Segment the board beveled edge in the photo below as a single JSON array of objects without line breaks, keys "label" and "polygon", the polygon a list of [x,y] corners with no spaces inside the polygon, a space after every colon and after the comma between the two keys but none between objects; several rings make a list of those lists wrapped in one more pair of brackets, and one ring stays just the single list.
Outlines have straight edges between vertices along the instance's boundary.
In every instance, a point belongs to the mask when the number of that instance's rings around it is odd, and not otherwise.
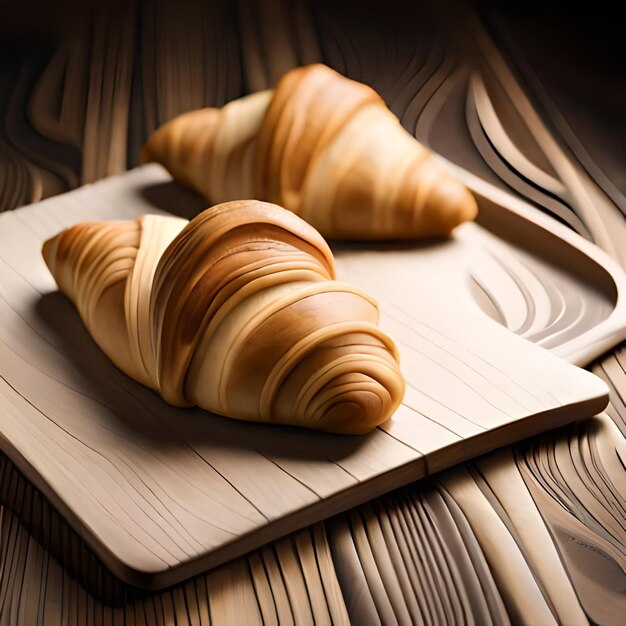
[{"label": "board beveled edge", "polygon": [[[456,464],[454,451],[463,448],[464,458],[468,460],[549,430],[592,417],[605,409],[609,401],[609,389],[603,381],[591,373],[586,374],[597,379],[604,392],[586,399],[530,415],[448,445],[427,456],[423,454],[408,462],[337,492],[330,496],[242,535],[233,541],[199,555],[179,565],[151,571],[142,571],[124,562],[122,558],[110,551],[91,529],[79,519],[17,449],[0,433],[0,448],[14,464],[74,529],[116,577],[130,585],[152,591],[162,590],[247,553],[281,537],[338,514],[375,498],[446,469]],[[2,379],[5,384],[12,388],[6,380]]]}]

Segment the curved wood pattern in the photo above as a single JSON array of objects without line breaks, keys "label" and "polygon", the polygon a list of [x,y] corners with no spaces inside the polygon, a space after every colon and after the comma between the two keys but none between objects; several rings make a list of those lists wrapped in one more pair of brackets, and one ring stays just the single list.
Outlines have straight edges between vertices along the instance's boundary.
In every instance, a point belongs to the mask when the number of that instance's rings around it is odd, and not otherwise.
[{"label": "curved wood pattern", "polygon": [[[268,26],[262,42],[264,52],[280,50],[282,54],[249,55],[266,68],[274,67],[295,45],[294,13],[298,15],[299,32],[307,32],[316,55],[306,59],[293,52],[295,63],[320,60],[376,87],[410,130],[419,130],[418,137],[452,160],[494,184],[511,190],[511,185],[500,178],[478,152],[467,128],[466,108],[471,79],[454,53],[458,41],[441,34],[441,22],[424,13],[423,2],[397,8],[392,1],[383,5],[317,2],[310,11],[306,3],[284,3],[298,6],[298,11],[283,10],[284,20],[273,22],[264,2],[251,14],[231,9],[234,3],[203,3],[203,11],[216,11],[216,18],[197,19],[198,10],[181,10],[194,3],[176,3],[178,20],[170,32],[185,33],[171,38],[169,51],[156,57],[155,37],[162,37],[168,19],[168,2],[142,5],[133,21],[139,33],[127,53],[135,54],[129,111],[128,137],[117,135],[117,141],[128,143],[127,165],[136,164],[145,135],[163,121],[164,100],[174,97],[176,114],[184,109],[180,93],[198,94],[198,76],[208,77],[201,99],[204,105],[219,105],[251,88],[249,61],[244,61],[244,73],[238,67],[249,45],[237,46],[237,37],[231,38],[233,22],[256,24],[260,15]],[[63,17],[63,35],[54,49],[37,34],[12,48],[12,39],[3,39],[5,55],[0,55],[0,89],[11,97],[0,98],[0,179],[0,207],[11,208],[72,188],[81,180],[83,153],[94,155],[83,143],[87,90],[90,73],[94,74],[91,99],[104,89],[96,84],[106,76],[97,67],[104,62],[109,69],[118,48],[112,44],[90,62],[91,16]],[[594,547],[606,534],[604,517],[593,518],[598,509],[577,517],[557,503],[538,479],[550,475],[560,486],[567,487],[566,478],[543,464],[537,466],[539,474],[525,479],[537,508],[525,511],[539,526],[570,519],[577,541],[551,531],[550,540],[557,552],[544,550],[540,562],[553,568],[541,577],[526,547],[534,542],[505,526],[523,553],[510,569],[502,570],[504,550],[489,549],[489,538],[475,538],[465,544],[479,546],[491,572],[499,572],[493,584],[485,581],[478,592],[488,597],[490,610],[499,611],[492,588],[500,587],[506,613],[526,623],[537,614],[535,606],[514,600],[515,582],[530,577],[537,583],[542,598],[552,598],[568,589],[576,595],[567,614],[555,600],[542,600],[555,622],[619,624],[623,618],[624,569],[604,567],[605,560],[585,557],[598,554]],[[195,589],[151,595],[142,605],[130,604],[126,610],[113,610],[110,603],[102,603],[80,586],[66,558],[55,557],[18,527],[12,513],[3,509],[1,545],[0,623],[74,623],[78,624],[147,623],[210,623],[205,610],[207,594],[205,576],[197,577]],[[600,218],[591,225],[546,194],[546,184],[562,179],[526,124],[540,120],[531,106],[519,114],[507,93],[524,96],[513,77],[500,89],[483,64],[480,73],[503,129],[524,160],[515,163],[525,175],[529,162],[544,173],[531,189],[542,191],[538,201],[523,193],[526,199],[575,225],[577,230],[609,249],[597,233],[602,231],[617,244],[626,237],[623,221],[616,218],[616,209],[594,195],[587,207]],[[567,118],[575,133],[568,136],[562,123],[550,126],[547,135],[572,147],[572,136],[593,158],[600,171],[593,172],[578,148],[567,158],[576,163],[578,158],[592,178],[588,189],[600,184],[612,201],[620,198],[600,181],[603,175],[620,186],[609,164],[620,165],[608,141],[596,141],[592,147],[587,129]],[[608,382],[612,401],[606,412],[626,436],[626,360],[623,347],[595,364],[594,371]],[[223,623],[244,623],[241,598],[249,597],[246,592],[239,593],[239,574],[225,573],[212,579],[225,606],[237,606],[236,620],[231,613],[212,613]],[[13,36],[26,30],[24,24],[38,21],[50,32],[61,28],[54,8],[16,17],[5,7],[3,25]],[[550,54],[550,63],[563,62],[580,73],[581,64],[572,60],[572,51],[585,56],[594,39],[561,40]],[[550,460],[546,445],[567,444],[569,429],[522,447],[517,460],[528,456]],[[399,617],[405,615],[402,603],[408,602],[380,584],[380,577],[367,578],[368,589],[387,597]],[[338,580],[346,598],[362,579],[362,566],[344,567]],[[517,46],[525,55],[525,78],[543,62],[536,38],[532,47]],[[493,515],[474,517],[474,524],[496,524],[507,515],[494,496],[485,500]],[[517,461],[508,454],[492,470],[492,477],[517,472]],[[163,82],[165,59],[172,63],[169,76],[178,75],[184,91],[166,93],[169,83]],[[568,15],[560,15],[546,42],[567,34]],[[568,446],[571,459],[582,469],[589,464],[576,446]],[[110,127],[91,124],[103,134],[98,145],[108,153]],[[414,559],[425,559],[432,540],[428,537],[412,554]],[[275,589],[275,596],[285,598],[280,576],[272,578],[265,589]],[[586,89],[590,102],[585,112],[595,110],[599,89]],[[533,299],[555,279],[541,278],[542,285],[532,284]],[[407,490],[414,501],[427,487],[418,482]],[[526,82],[527,93],[535,103],[539,84]],[[21,501],[37,510],[40,506],[36,497],[25,496]],[[470,41],[460,58],[475,56],[475,43]],[[394,515],[394,502],[381,499],[388,517]],[[484,486],[470,465],[467,480]],[[260,74],[259,88],[271,87],[273,81]],[[470,520],[475,502],[460,505]],[[427,608],[417,623],[434,623]],[[227,47],[213,45],[227,37],[236,43]],[[613,128],[603,116],[602,123],[617,143]],[[102,577],[95,597],[101,597],[107,578]],[[561,99],[551,113],[566,113]],[[371,613],[372,623],[383,622],[383,614]],[[589,429],[588,442],[598,437],[597,429]],[[52,527],[48,513],[42,513],[45,527]],[[500,41],[513,43],[510,29]],[[595,72],[586,74],[592,85],[597,85]],[[470,587],[472,578],[464,569],[462,577]],[[504,613],[495,613],[498,623],[506,623]],[[272,613],[266,613],[266,624],[277,621]],[[429,606],[435,599],[424,598],[419,606]],[[68,537],[68,531],[58,524],[60,536]],[[559,282],[556,290],[566,294],[568,289]],[[438,589],[438,596],[450,593],[446,587]],[[439,123],[426,135],[433,118]],[[499,151],[511,156],[500,140]],[[410,549],[398,541],[402,555]],[[625,260],[613,246],[618,263]],[[257,608],[249,613],[255,621],[259,614]],[[516,15],[515,28],[525,24]],[[409,518],[406,532],[416,527]],[[590,481],[591,494],[600,489]],[[608,93],[606,80],[602,82],[602,92]],[[182,57],[181,43],[189,47]],[[456,527],[468,527],[455,518]],[[61,102],[49,94],[62,94]],[[561,181],[559,185],[571,186],[571,181]],[[312,594],[321,599],[319,587]],[[287,624],[291,614],[282,614]],[[621,101],[612,97],[611,106]],[[98,178],[108,171],[99,169]]]},{"label": "curved wood pattern", "polygon": [[543,437],[531,449],[520,449],[518,464],[523,478],[535,500],[539,505],[548,528],[561,549],[561,554],[575,586],[584,590],[581,599],[582,608],[598,623],[611,623],[615,617],[614,608],[623,602],[623,585],[626,580],[626,560],[623,547],[626,492],[624,485],[624,466],[626,459],[626,445],[615,424],[605,415],[572,427],[561,435],[550,434]]}]

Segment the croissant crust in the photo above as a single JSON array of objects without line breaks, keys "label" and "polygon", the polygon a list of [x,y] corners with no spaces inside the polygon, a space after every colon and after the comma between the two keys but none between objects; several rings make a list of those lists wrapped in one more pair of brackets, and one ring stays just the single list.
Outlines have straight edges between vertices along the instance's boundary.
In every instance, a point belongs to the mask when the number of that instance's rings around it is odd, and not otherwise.
[{"label": "croissant crust", "polygon": [[430,151],[405,131],[379,95],[370,87],[344,77],[324,65],[316,64],[291,70],[281,80],[274,91],[264,91],[235,100],[220,109],[208,108],[186,113],[167,123],[151,135],[143,151],[142,161],[159,161],[178,180],[198,191],[214,203],[253,197],[277,203],[302,217],[326,237],[340,239],[406,239],[448,235],[454,227],[477,216],[477,205],[469,191],[446,170]]},{"label": "croissant crust", "polygon": [[403,398],[404,384],[394,343],[378,326],[378,307],[371,297],[353,286],[334,280],[334,262],[330,249],[319,233],[296,215],[272,204],[255,201],[236,201],[215,206],[188,222],[179,218],[147,215],[129,222],[85,222],[68,229],[43,244],[44,257],[61,290],[73,301],[96,342],[115,364],[136,380],[160,393],[167,402],[181,406],[197,405],[219,414],[245,420],[298,425],[339,433],[364,433],[389,418]]}]

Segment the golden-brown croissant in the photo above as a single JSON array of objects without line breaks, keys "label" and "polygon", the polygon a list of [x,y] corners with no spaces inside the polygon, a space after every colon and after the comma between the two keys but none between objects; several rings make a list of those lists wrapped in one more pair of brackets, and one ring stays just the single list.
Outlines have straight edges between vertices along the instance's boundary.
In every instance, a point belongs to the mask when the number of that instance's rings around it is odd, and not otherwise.
[{"label": "golden-brown croissant", "polygon": [[377,303],[357,288],[334,280],[334,259],[322,235],[294,214],[272,204],[255,201],[237,201],[214,206],[189,222],[179,218],[147,215],[128,222],[84,222],[66,230],[44,243],[43,256],[61,291],[73,301],[92,336],[109,358],[128,375],[160,393],[167,402],[180,406],[198,405],[214,413],[247,420],[299,425],[333,432],[356,434],[367,432],[391,416],[403,397],[404,386],[395,345],[378,327]]},{"label": "golden-brown croissant", "polygon": [[448,235],[455,226],[476,216],[478,207],[471,193],[441,165],[430,151],[405,131],[379,95],[370,87],[342,76],[324,65],[317,64],[291,70],[283,77],[274,91],[261,92],[233,101],[220,109],[208,108],[186,113],[167,123],[150,136],[142,154],[142,161],[157,161],[166,167],[175,178],[193,188],[215,203],[238,199],[257,198],[279,204],[299,215],[327,237],[339,239],[406,239]]}]

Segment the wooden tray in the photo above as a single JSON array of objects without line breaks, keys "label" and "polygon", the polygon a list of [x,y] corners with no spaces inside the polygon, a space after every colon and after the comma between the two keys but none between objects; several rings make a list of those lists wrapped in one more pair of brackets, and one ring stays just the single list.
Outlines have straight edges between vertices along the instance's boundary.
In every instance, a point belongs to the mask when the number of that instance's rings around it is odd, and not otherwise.
[{"label": "wooden tray", "polygon": [[[544,332],[546,344],[574,361],[586,360],[625,336],[624,277],[605,255],[560,225],[476,179],[465,178],[476,191],[481,207],[480,224],[466,224],[448,241],[402,246],[335,246],[339,277],[361,285],[380,300],[383,326],[398,342],[408,386],[404,405],[390,421],[367,437],[342,437],[289,428],[242,423],[202,412],[174,409],[115,369],[90,339],[72,305],[58,292],[39,254],[41,241],[63,228],[86,218],[131,218],[141,213],[168,209],[187,217],[205,203],[173,183],[159,166],[152,165],[0,216],[0,446],[64,515],[116,575],[130,583],[151,588],[165,587],[296,529],[470,457],[539,432],[600,412],[608,402],[605,383],[505,329],[502,323],[523,334]],[[573,301],[581,303],[572,319]]]}]

